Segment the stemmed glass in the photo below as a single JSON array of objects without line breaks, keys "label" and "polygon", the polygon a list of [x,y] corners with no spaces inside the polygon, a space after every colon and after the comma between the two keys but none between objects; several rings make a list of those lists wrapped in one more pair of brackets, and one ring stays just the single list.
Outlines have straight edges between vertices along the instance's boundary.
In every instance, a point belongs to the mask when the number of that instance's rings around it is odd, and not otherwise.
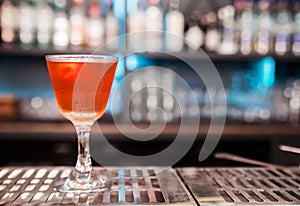
[{"label": "stemmed glass", "polygon": [[118,61],[117,57],[101,55],[77,54],[78,55],[68,54],[62,54],[58,55],[46,55],[47,66],[54,91],[59,108],[63,116],[72,122],[76,129],[78,140],[78,154],[76,166],[67,179],[59,180],[56,184],[57,191],[78,193],[87,192],[94,192],[108,189],[109,185],[105,178],[97,175],[92,169],[91,159],[89,149],[89,138],[91,128],[95,121],[99,119],[104,114],[114,77]]}]

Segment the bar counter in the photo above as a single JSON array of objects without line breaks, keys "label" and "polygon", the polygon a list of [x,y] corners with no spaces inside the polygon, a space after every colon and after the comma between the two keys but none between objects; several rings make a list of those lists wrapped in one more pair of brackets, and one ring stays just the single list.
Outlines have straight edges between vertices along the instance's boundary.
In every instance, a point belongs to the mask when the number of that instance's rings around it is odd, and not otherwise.
[{"label": "bar counter", "polygon": [[232,205],[299,205],[300,201],[300,193],[299,189],[300,181],[300,173],[299,168],[292,167],[278,168],[240,167],[189,168],[188,167],[163,169],[158,167],[143,167],[111,168],[95,167],[94,169],[98,174],[106,175],[111,182],[111,186],[110,190],[94,193],[83,194],[58,193],[52,184],[57,180],[68,176],[72,168],[68,167],[2,167],[0,170],[0,204],[3,205],[202,205]]},{"label": "bar counter", "polygon": [[[8,158],[0,160],[0,165],[4,166],[9,165],[18,166],[17,162],[26,165],[46,165],[60,165],[73,165],[75,160],[76,146],[76,134],[75,129],[70,122],[23,122],[0,122],[0,154],[3,155],[11,154]],[[300,141],[298,137],[300,133],[300,127],[287,124],[226,124],[215,152],[228,152],[237,154],[259,160],[269,162],[290,166],[299,164],[299,156],[278,150],[280,145],[287,145],[299,147]],[[100,123],[99,126],[106,139],[116,147],[128,151],[134,151],[140,155],[146,155],[144,151],[151,151],[154,149],[162,149],[168,147],[174,140],[178,132],[179,125],[174,124],[166,125],[160,135],[152,141],[148,142],[138,141],[132,141],[119,131],[117,127],[111,123]],[[196,140],[192,131],[195,130],[193,125],[185,125],[184,141],[194,140],[192,148],[185,158],[175,166],[229,166],[220,161],[216,162],[213,158],[211,162],[203,163],[199,163],[198,158],[199,152],[206,138],[207,132],[209,128],[208,124],[203,123],[198,126],[198,131]],[[142,134],[123,125],[124,132],[138,139]],[[100,137],[99,130],[95,129],[92,133],[93,137],[101,146],[102,137]],[[138,128],[146,128],[148,125],[138,124]],[[155,125],[154,128],[150,133],[155,131]],[[240,166],[238,165],[228,165],[231,166]]]},{"label": "bar counter", "polygon": [[[57,134],[55,135],[64,134],[75,134],[75,130],[72,124],[68,122],[1,122],[0,127],[0,135],[12,134],[16,136],[20,135],[29,134],[27,135],[36,134],[51,134],[49,135]],[[222,135],[239,136],[245,136],[249,135],[254,136],[266,136],[275,135],[279,136],[282,135],[286,136],[291,135],[296,135],[300,134],[300,126],[295,126],[288,124],[226,124],[223,129]],[[98,124],[100,128],[102,133],[109,135],[120,135],[120,131],[118,129],[115,124],[107,123],[102,124]],[[185,132],[188,136],[190,131],[195,131],[188,128],[197,127],[199,135],[206,135],[209,128],[209,124],[204,123],[199,125],[185,125],[186,128]],[[165,126],[161,134],[173,135],[178,133],[179,125],[175,124],[171,124]],[[124,125],[120,125],[124,128],[126,133],[134,134],[138,135],[135,130],[126,129],[126,122]],[[142,128],[146,128],[150,125],[142,124],[138,124],[137,127]],[[221,126],[215,125],[214,128],[220,127]]]}]

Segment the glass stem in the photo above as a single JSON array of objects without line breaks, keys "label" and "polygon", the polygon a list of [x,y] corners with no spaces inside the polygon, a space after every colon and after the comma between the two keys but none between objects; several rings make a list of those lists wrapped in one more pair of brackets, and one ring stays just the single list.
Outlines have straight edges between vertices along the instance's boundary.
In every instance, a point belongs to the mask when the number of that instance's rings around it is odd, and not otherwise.
[{"label": "glass stem", "polygon": [[81,179],[85,177],[86,178],[88,179],[90,177],[92,169],[92,165],[91,160],[89,148],[89,141],[91,126],[75,126],[78,138],[78,153],[77,162],[75,167],[75,171],[74,171],[76,176]]}]

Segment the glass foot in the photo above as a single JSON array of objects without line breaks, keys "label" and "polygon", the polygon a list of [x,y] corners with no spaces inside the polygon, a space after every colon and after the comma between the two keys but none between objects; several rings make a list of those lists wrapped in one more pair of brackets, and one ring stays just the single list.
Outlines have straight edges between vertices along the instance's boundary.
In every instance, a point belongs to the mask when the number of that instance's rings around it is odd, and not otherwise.
[{"label": "glass foot", "polygon": [[111,187],[111,182],[107,180],[107,178],[103,176],[99,176],[94,173],[88,174],[80,174],[80,176],[74,171],[73,171],[68,178],[61,179],[53,185],[59,192],[74,193],[79,193],[77,194],[84,193],[90,193],[109,190]]}]

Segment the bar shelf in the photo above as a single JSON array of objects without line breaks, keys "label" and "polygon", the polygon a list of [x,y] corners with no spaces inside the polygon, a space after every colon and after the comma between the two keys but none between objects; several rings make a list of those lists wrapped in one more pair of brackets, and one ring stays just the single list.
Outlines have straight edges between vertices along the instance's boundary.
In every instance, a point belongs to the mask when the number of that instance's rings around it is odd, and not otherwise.
[{"label": "bar shelf", "polygon": [[[223,55],[215,53],[202,51],[196,52],[198,51],[167,52],[169,51],[160,51],[156,52],[146,52],[136,53],[137,55],[158,60],[174,60],[179,59],[196,60],[206,60],[207,57],[213,61],[227,62],[236,61],[250,61],[259,60],[268,57],[272,57],[275,61],[300,62],[300,57],[293,54],[279,55],[272,53],[264,55],[254,54],[244,55],[240,54],[228,55]],[[15,44],[10,46],[0,46],[0,56],[4,57],[7,56],[12,56],[19,57],[21,56],[42,57],[47,54],[64,53],[74,54],[81,53],[91,53],[95,52],[104,54],[113,53],[119,53],[125,56],[132,54],[131,52],[118,50],[116,51],[109,50],[104,48],[104,49],[99,50],[87,47],[80,46],[76,47],[70,47],[61,49],[53,47],[50,47],[45,49],[34,46],[28,48],[24,48]]]}]

